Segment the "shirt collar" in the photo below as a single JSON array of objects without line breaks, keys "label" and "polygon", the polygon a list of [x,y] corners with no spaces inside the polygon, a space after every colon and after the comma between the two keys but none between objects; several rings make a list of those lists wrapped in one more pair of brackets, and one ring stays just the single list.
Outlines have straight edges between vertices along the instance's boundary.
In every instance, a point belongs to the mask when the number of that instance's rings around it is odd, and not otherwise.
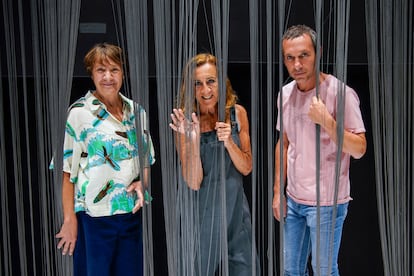
[{"label": "shirt collar", "polygon": [[[106,106],[96,98],[93,94],[94,91],[90,90],[89,90],[85,97],[86,102],[92,112],[96,113],[101,108],[105,109],[106,111]],[[131,104],[131,100],[126,97],[120,92],[119,93],[119,94],[123,102],[123,108],[127,108],[129,112],[130,111],[132,110]]]}]

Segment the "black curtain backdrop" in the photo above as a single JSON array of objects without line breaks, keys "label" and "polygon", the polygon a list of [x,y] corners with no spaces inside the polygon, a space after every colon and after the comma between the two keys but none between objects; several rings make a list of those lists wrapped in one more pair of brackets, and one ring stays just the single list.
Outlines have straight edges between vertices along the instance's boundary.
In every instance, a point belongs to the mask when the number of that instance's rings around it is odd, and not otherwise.
[{"label": "black curtain backdrop", "polygon": [[[366,54],[366,43],[364,5],[364,1],[357,0],[351,2],[351,13],[349,39],[348,79],[347,84],[356,90],[360,98],[363,117],[367,131],[366,135],[368,144],[367,153],[361,160],[351,160],[351,195],[353,200],[350,204],[348,216],[344,226],[343,236],[339,259],[341,275],[348,276],[383,275],[382,260],[377,215],[373,153],[368,78],[368,68]],[[235,1],[231,6],[230,19],[230,33],[228,75],[234,88],[238,94],[242,105],[250,112],[250,101],[251,93],[259,93],[263,91],[250,91],[250,85],[248,1],[244,0]],[[87,51],[93,44],[105,41],[117,44],[116,26],[112,9],[111,1],[93,0],[82,1],[80,24],[96,22],[106,24],[105,33],[79,32],[71,98],[71,102],[85,94],[88,89],[93,89],[93,83],[87,75],[83,67],[82,59]],[[150,91],[154,91],[154,97],[150,97],[150,105],[151,129],[157,156],[157,161],[152,168],[153,223],[154,235],[154,253],[155,275],[167,275],[166,251],[164,218],[162,202],[163,193],[160,178],[161,163],[166,161],[159,158],[158,120],[169,120],[169,118],[158,118],[154,61],[153,43],[153,33],[149,32],[150,52]],[[293,1],[288,25],[302,23],[314,26],[314,13],[305,7],[301,1]],[[208,51],[210,46],[206,34],[201,24],[200,28],[199,51]],[[1,68],[3,87],[7,86],[7,74],[4,55],[2,53]],[[4,109],[6,127],[12,118],[8,118],[9,110]],[[249,193],[249,177],[246,177],[246,192]],[[8,102],[7,92],[1,100],[4,104]],[[27,77],[29,88],[33,85],[31,76]],[[0,40],[0,50],[4,53],[4,42]],[[149,23],[152,24],[152,13],[148,13],[150,17]],[[42,275],[39,265],[37,274]],[[29,75],[32,66],[28,63]],[[36,247],[41,247],[37,240]],[[266,70],[265,64],[262,70]],[[27,37],[29,43],[31,38]]]}]

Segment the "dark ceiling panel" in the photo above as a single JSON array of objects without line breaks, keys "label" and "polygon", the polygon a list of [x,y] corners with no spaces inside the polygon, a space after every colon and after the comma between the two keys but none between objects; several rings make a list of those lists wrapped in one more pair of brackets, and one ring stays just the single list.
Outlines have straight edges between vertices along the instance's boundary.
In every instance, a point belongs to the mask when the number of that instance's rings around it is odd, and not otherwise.
[{"label": "dark ceiling panel", "polygon": [[[121,27],[116,20],[120,17],[114,6],[122,2],[107,0],[83,0],[81,5],[80,22],[81,29],[78,35],[74,73],[74,77],[87,76],[83,66],[83,55],[95,44],[101,42],[109,42],[117,44],[122,40],[120,31]],[[229,30],[229,62],[250,63],[249,12],[249,0],[231,0],[230,5]],[[366,64],[366,41],[365,28],[360,26],[365,26],[364,1],[351,0],[348,64]],[[314,1],[292,0],[286,8],[286,26],[299,23],[314,26],[314,11],[313,7]],[[212,39],[212,28],[211,19],[204,18],[203,2],[208,15],[210,8],[207,1],[200,1],[200,9],[198,25],[198,51],[211,51]],[[32,76],[32,63],[31,42],[32,36],[30,22],[30,5],[24,5],[24,32],[27,69],[26,74]],[[149,5],[148,17],[149,27],[149,61],[154,60],[153,46],[153,21],[151,1],[148,1]],[[263,1],[258,1],[261,10],[258,16],[260,33],[258,34],[261,39],[265,38],[265,22],[266,8]],[[5,23],[14,26],[17,45],[15,49],[17,64],[21,64],[18,19],[18,15],[14,14],[14,23]],[[327,25],[332,24],[331,1],[325,1],[323,27],[328,30]],[[2,73],[7,75],[5,50],[6,46],[4,40],[0,41]],[[278,37],[277,19],[275,19],[274,33],[272,37]],[[262,53],[265,53],[266,43],[262,40]],[[154,74],[155,69],[150,67],[150,75]],[[2,19],[0,27],[4,30],[4,23]],[[277,48],[277,39],[274,39],[275,48]],[[21,68],[18,68],[18,74],[21,74]]]}]

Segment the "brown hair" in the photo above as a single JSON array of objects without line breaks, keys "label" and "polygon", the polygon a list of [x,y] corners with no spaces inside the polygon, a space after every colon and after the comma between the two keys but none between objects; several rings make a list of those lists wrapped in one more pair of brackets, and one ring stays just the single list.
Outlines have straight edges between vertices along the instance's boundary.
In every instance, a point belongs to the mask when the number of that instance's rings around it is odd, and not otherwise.
[{"label": "brown hair", "polygon": [[123,69],[124,59],[123,52],[121,48],[115,45],[107,43],[99,43],[92,47],[84,57],[84,62],[85,68],[89,75],[92,75],[92,71],[94,64],[98,62],[101,63],[108,61],[109,59],[114,62],[118,65]]},{"label": "brown hair", "polygon": [[[217,61],[216,57],[211,54],[207,53],[202,53],[193,57],[187,64],[184,70],[179,99],[178,104],[181,109],[185,110],[186,98],[192,95],[194,90],[188,90],[186,85],[190,85],[190,89],[194,89],[193,82],[193,75],[195,68],[199,67],[207,63],[212,65],[217,66]],[[226,76],[226,101],[225,105],[226,113],[226,118],[228,118],[229,111],[230,107],[234,106],[238,99],[238,98],[231,85],[230,81]],[[197,111],[197,103],[194,95],[193,106],[193,112]]]}]

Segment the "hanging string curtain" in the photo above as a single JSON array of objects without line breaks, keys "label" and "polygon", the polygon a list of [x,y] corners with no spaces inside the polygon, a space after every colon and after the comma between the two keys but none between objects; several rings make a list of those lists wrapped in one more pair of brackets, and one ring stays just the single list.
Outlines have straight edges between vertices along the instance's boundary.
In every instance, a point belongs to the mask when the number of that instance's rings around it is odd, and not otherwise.
[{"label": "hanging string curtain", "polygon": [[[117,14],[124,17],[117,17],[117,22],[125,22],[125,39],[122,44],[127,53],[126,60],[126,75],[128,78],[125,86],[127,95],[137,103],[135,113],[137,118],[139,118],[139,106],[141,106],[146,110],[148,119],[145,129],[149,130],[152,111],[149,107],[149,81],[148,34],[147,1],[124,0],[123,5],[123,12],[119,11]],[[148,204],[143,207],[143,230],[144,264],[144,275],[154,275],[153,244],[152,213],[152,205]],[[146,164],[148,159],[148,155],[142,139],[137,139],[139,154],[139,160],[140,164]],[[149,133],[142,133],[141,120],[135,120],[136,126],[137,137],[143,137]],[[151,195],[151,179],[149,179],[145,190]],[[141,170],[139,174],[144,175],[143,168],[145,166],[140,166]],[[119,0],[117,6],[119,10]]]},{"label": "hanging string curtain", "polygon": [[[275,91],[274,86],[275,74],[275,54],[278,47],[277,42],[277,32],[275,29],[276,24],[275,20],[276,16],[276,2],[269,0],[261,2],[261,1],[249,0],[249,41],[250,45],[249,49],[250,75],[250,128],[252,152],[251,193],[252,233],[252,239],[253,243],[252,252],[253,259],[256,253],[261,256],[259,264],[252,260],[253,267],[253,271],[258,271],[256,265],[260,265],[260,270],[264,274],[267,270],[270,276],[276,270],[276,263],[274,259],[276,247],[274,243],[274,226],[271,206],[273,194],[273,185],[272,181],[274,168],[273,163],[274,155],[273,151],[274,131],[267,131],[265,135],[261,130],[264,129],[271,130],[274,126],[274,99]],[[262,6],[265,6],[265,21],[260,20]],[[268,251],[267,258],[264,258],[261,249]],[[263,99],[257,95],[264,92]],[[264,68],[262,61],[265,61],[266,67]],[[263,183],[269,183],[269,185],[260,185]],[[262,85],[265,80],[267,85]],[[262,38],[262,29],[264,34]]]},{"label": "hanging string curtain", "polygon": [[[197,53],[197,17],[199,10],[199,1],[153,0],[154,31],[156,76],[159,125],[158,129],[159,133],[162,184],[164,217],[166,241],[168,271],[169,275],[195,275],[194,261],[195,237],[198,232],[194,218],[195,206],[194,197],[188,190],[181,176],[181,171],[177,157],[172,131],[169,127],[170,117],[173,108],[178,108],[182,74],[184,68],[189,59]],[[192,110],[194,102],[190,99],[186,99],[185,106],[187,110]]]},{"label": "hanging string curtain", "polygon": [[[57,275],[52,264],[56,265],[58,273],[65,273],[71,270],[71,261],[67,258],[61,258],[56,248],[55,237],[50,232],[57,232],[63,219],[61,204],[62,163],[63,157],[63,140],[66,117],[66,113],[69,103],[77,41],[81,0],[70,1],[56,0],[47,0],[45,1],[34,1],[32,5],[32,12],[33,20],[38,22],[32,26],[39,28],[33,31],[33,40],[37,45],[38,52],[33,54],[43,58],[40,62],[40,71],[33,71],[36,78],[36,87],[41,89],[35,91],[36,97],[37,113],[43,114],[42,118],[38,117],[38,143],[42,144],[44,151],[39,154],[41,177],[39,181],[44,187],[39,201],[43,204],[41,208],[41,216],[44,224],[51,227],[42,229],[43,233],[43,241],[47,246],[42,254],[45,258],[45,270],[52,275]],[[53,177],[44,172],[45,166],[53,157]]]},{"label": "hanging string curtain", "polygon": [[[14,121],[10,122],[8,134],[12,139],[11,143],[12,151],[6,149],[5,137],[5,127],[3,123],[1,131],[2,145],[2,159],[1,166],[2,172],[7,172],[2,178],[1,188],[2,224],[2,251],[4,271],[11,274],[15,270],[24,272],[28,270],[26,256],[20,247],[16,250],[13,246],[9,238],[15,223],[20,223],[24,222],[24,210],[20,209],[15,215],[16,221],[13,221],[13,217],[9,215],[8,208],[17,208],[21,207],[21,201],[15,201],[21,196],[22,184],[22,180],[19,174],[19,169],[21,168],[23,160],[18,146],[20,142],[20,135],[19,128],[15,127],[19,125],[20,117],[18,113]],[[4,23],[4,38],[6,42],[6,55],[2,55],[1,58],[6,60],[7,71],[12,73],[8,75],[7,84],[7,90],[9,98],[7,104],[3,101],[5,94],[3,94],[3,87],[1,87],[2,101],[1,100],[2,120],[4,117],[3,111],[17,108],[18,100],[17,64],[15,51],[17,43],[15,36],[15,28],[19,29],[19,26],[14,26],[14,12],[10,12],[15,10],[11,1],[3,3],[2,7]],[[26,245],[25,233],[27,229],[21,229],[17,234],[17,239],[24,249]],[[21,264],[17,267],[13,267],[11,258],[7,256],[9,252],[13,252],[19,257]],[[8,181],[17,184],[9,189]],[[9,198],[8,194],[15,195],[15,199]],[[9,162],[6,161],[11,154],[11,157]]]},{"label": "hanging string curtain", "polygon": [[[226,83],[228,63],[228,50],[229,14],[230,0],[224,0],[222,1],[211,1],[211,7],[214,43],[214,50],[212,51],[215,55],[217,59],[218,82],[219,86],[218,90],[223,93],[219,93],[218,110],[218,121],[226,121],[225,115],[226,97]],[[220,250],[221,262],[219,268],[219,275],[229,275],[228,245],[227,240],[227,227],[229,218],[227,217],[226,202],[227,197],[226,192],[226,171],[224,157],[225,152],[224,144],[220,143],[219,153],[217,162],[220,166],[220,177],[221,185],[219,186],[220,192],[219,200],[216,204],[221,206],[220,237]],[[205,258],[202,255],[201,258]]]},{"label": "hanging string curtain", "polygon": [[413,19],[412,15],[414,10],[412,1],[379,1],[367,0],[365,4],[367,45],[371,110],[376,183],[377,187],[377,201],[384,269],[384,275],[412,275],[414,271],[414,257],[413,253],[414,243],[413,230],[414,214],[414,190],[412,186],[414,182],[413,144],[414,140],[413,131],[413,108],[414,104],[413,95],[414,52],[413,37]]},{"label": "hanging string curtain", "polygon": [[[55,234],[62,223],[61,196],[62,147],[67,108],[69,103],[77,39],[81,0],[2,0],[1,11],[3,21],[0,36],[4,44],[0,57],[2,62],[0,86],[0,160],[1,252],[0,275],[71,275],[73,262],[56,249]],[[151,1],[111,0],[119,44],[127,51],[130,67],[126,72],[125,93],[144,106],[150,115],[153,109],[149,108],[150,84],[149,29],[154,29],[155,76],[158,111],[158,129],[150,129],[159,133],[158,161],[161,168],[167,263],[169,275],[194,275],[194,238],[198,230],[194,220],[195,198],[184,187],[172,132],[168,125],[172,107],[177,107],[183,69],[188,60],[200,50],[198,44],[200,20],[208,27],[209,50],[218,57],[219,76],[223,85],[229,61],[230,10],[237,1],[197,1],[153,0],[151,6],[145,6]],[[372,126],[379,223],[385,275],[410,275],[414,274],[413,199],[413,111],[413,5],[412,1],[366,0],[365,5],[367,46]],[[256,237],[262,275],[283,274],[283,254],[278,243],[283,244],[283,232],[275,227],[271,206],[273,192],[275,103],[276,94],[286,82],[280,45],[282,35],[291,22],[293,1],[249,0],[250,83],[251,103],[250,117],[253,160],[252,185],[252,199],[253,239]],[[319,1],[313,1],[316,30],[324,47],[321,67],[324,72],[332,70],[343,82],[347,80],[349,13],[351,1]],[[151,207],[146,207],[144,234],[146,257],[145,275],[153,274],[158,260],[153,260],[154,253],[151,245],[158,237],[152,237]],[[152,6],[153,22],[146,21]],[[47,170],[53,156],[54,171]],[[226,261],[220,273],[226,275]],[[225,255],[225,245],[221,249]]]},{"label": "hanging string curtain", "polygon": [[[2,110],[8,110],[9,130],[10,138],[3,136],[1,148],[5,149],[6,141],[10,146],[10,150],[2,151],[3,160],[10,160],[2,164],[2,183],[1,187],[2,207],[2,224],[4,245],[2,255],[5,266],[3,271],[5,275],[19,274],[24,275],[60,275],[55,271],[63,271],[65,276],[69,270],[64,268],[67,262],[57,256],[54,234],[60,225],[62,217],[60,204],[61,168],[60,162],[55,162],[57,169],[53,175],[47,171],[54,151],[56,160],[62,160],[64,122],[67,113],[61,111],[67,109],[70,95],[80,7],[80,1],[30,1],[30,14],[24,14],[23,1],[7,1],[2,2],[5,31],[4,36],[6,54],[2,57],[7,58],[7,85],[8,103],[2,102]],[[2,135],[6,133],[4,128],[6,120],[2,120]],[[17,229],[17,236],[11,233],[12,229]],[[11,216],[10,210],[14,210],[16,217]],[[33,86],[29,85],[29,80],[33,78]],[[2,87],[2,99],[6,99]],[[17,237],[12,242],[9,238],[13,236]],[[27,66],[33,64],[32,69]],[[42,246],[37,245],[38,240]],[[9,195],[15,195],[14,199]]]},{"label": "hanging string curtain", "polygon": [[[173,92],[177,90],[179,86],[178,75],[176,65],[179,59],[175,49],[178,49],[177,40],[173,35],[176,29],[176,19],[181,17],[176,12],[175,0],[153,0],[153,10],[154,18],[158,18],[154,23],[154,32],[157,94],[158,99],[158,114],[159,118],[168,118],[174,103],[173,98],[177,95]],[[177,167],[177,158],[169,158],[175,155],[175,149],[174,144],[168,124],[170,120],[164,120],[160,119],[158,128],[160,149],[159,154],[161,160],[170,160],[170,162],[163,162],[161,173],[163,194],[171,196],[163,196],[163,201],[164,210],[168,210],[177,205],[177,172],[175,168]],[[177,249],[179,242],[176,229],[178,223],[175,213],[164,212],[164,216],[167,254],[166,255],[167,268],[170,275],[179,275],[178,264],[180,255],[173,249]]]},{"label": "hanging string curtain", "polygon": [[[7,275],[60,275],[58,271],[65,271],[62,275],[67,275],[64,263],[58,256],[54,236],[61,222],[60,203],[60,185],[61,165],[59,172],[53,175],[47,171],[54,151],[61,149],[64,126],[65,112],[69,101],[75,52],[80,1],[39,1],[33,0],[29,2],[5,0],[2,4],[2,10],[4,31],[2,37],[5,47],[5,53],[0,56],[6,60],[7,84],[1,83],[1,107],[2,113],[1,124],[1,161],[2,243],[2,274]],[[28,3],[30,9],[25,8]],[[61,154],[55,158],[62,158]],[[2,99],[8,99],[7,103]],[[11,232],[17,230],[17,234]]]}]

